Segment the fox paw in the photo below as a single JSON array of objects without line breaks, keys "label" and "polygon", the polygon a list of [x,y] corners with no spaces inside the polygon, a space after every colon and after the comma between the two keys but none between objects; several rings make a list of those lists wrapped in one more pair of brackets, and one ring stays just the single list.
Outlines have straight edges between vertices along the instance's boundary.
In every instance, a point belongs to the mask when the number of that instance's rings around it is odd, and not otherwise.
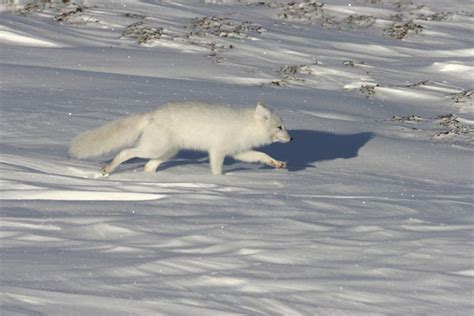
[{"label": "fox paw", "polygon": [[287,163],[285,162],[280,161],[272,160],[270,163],[274,168],[281,169],[287,168]]},{"label": "fox paw", "polygon": [[110,174],[109,173],[107,166],[103,166],[105,167],[101,168],[100,173],[100,174],[102,177],[106,177]]}]

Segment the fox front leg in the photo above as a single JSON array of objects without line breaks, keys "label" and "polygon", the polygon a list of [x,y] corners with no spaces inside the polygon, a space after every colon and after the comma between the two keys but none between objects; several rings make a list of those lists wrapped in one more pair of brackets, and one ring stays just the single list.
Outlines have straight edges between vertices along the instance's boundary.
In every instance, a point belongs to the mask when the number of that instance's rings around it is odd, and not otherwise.
[{"label": "fox front leg", "polygon": [[273,167],[278,169],[282,169],[287,167],[287,163],[282,161],[279,161],[273,158],[265,153],[257,151],[251,150],[250,151],[242,152],[234,155],[233,157],[236,159],[244,162],[257,163],[259,162]]},{"label": "fox front leg", "polygon": [[213,175],[222,175],[222,169],[225,156],[224,154],[219,152],[220,151],[210,151],[209,153],[210,165],[211,171]]}]

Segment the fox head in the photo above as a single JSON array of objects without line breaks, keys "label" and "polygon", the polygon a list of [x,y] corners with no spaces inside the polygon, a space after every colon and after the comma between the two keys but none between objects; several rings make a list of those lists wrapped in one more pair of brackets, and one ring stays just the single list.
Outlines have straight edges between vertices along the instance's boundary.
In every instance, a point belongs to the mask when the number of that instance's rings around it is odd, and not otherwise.
[{"label": "fox head", "polygon": [[261,102],[258,102],[255,111],[254,116],[257,122],[263,126],[269,133],[271,138],[271,142],[277,142],[286,143],[294,139],[288,134],[288,133],[283,125],[283,121],[279,115]]}]

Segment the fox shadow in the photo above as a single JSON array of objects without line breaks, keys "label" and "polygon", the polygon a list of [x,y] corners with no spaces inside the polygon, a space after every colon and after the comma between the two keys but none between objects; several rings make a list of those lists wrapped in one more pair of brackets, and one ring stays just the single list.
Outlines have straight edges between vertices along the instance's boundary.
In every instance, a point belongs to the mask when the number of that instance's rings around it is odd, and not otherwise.
[{"label": "fox shadow", "polygon": [[[299,171],[308,168],[314,168],[314,163],[324,161],[339,159],[348,159],[357,157],[360,149],[370,141],[376,134],[368,132],[352,134],[339,134],[309,130],[290,130],[289,134],[293,137],[294,141],[284,144],[280,143],[276,143],[259,148],[258,150],[266,153],[278,160],[288,162],[288,171]],[[197,164],[208,163],[207,153],[188,151],[181,151],[176,157],[160,166],[160,169],[166,169],[178,165]],[[225,165],[232,165],[237,162],[231,158],[226,158]],[[266,166],[262,168],[271,168]]]},{"label": "fox shadow", "polygon": [[338,159],[348,159],[357,157],[360,149],[373,138],[376,134],[368,132],[353,134],[339,134],[309,130],[290,130],[289,134],[293,137],[294,141],[285,144],[277,143],[266,146],[260,148],[260,150],[279,160],[288,162],[288,171],[297,171],[312,168],[314,163],[324,161]]}]

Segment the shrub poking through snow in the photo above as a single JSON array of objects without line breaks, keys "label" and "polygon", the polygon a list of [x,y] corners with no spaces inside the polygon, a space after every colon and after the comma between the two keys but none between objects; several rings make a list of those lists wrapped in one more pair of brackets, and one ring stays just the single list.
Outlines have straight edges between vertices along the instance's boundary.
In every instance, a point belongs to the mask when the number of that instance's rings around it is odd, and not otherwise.
[{"label": "shrub poking through snow", "polygon": [[435,119],[439,125],[443,129],[440,131],[435,133],[432,137],[435,139],[454,138],[458,138],[464,141],[462,142],[469,145],[474,145],[474,129],[471,121],[466,121],[464,124],[463,120],[457,117],[453,114],[439,116]]},{"label": "shrub poking through snow", "polygon": [[211,51],[208,56],[216,63],[222,62],[223,57],[218,55],[221,50],[234,48],[234,44],[229,44],[222,41],[224,40],[210,39],[208,37],[213,37],[233,39],[244,39],[251,38],[251,34],[261,34],[267,31],[259,25],[246,21],[242,22],[218,16],[207,16],[192,19],[186,27],[187,32],[185,36],[191,44],[207,48]]},{"label": "shrub poking through snow", "polygon": [[312,66],[317,64],[317,60],[314,64],[300,65],[285,65],[280,67],[277,72],[281,79],[275,80],[268,83],[264,83],[259,85],[260,87],[271,86],[275,87],[286,86],[292,83],[301,83],[306,81],[300,75],[312,75]]},{"label": "shrub poking through snow", "polygon": [[282,5],[283,12],[278,15],[279,18],[287,20],[299,21],[304,22],[308,22],[316,19],[323,18],[324,14],[323,8],[324,4],[317,2],[313,0],[308,0],[302,3],[292,2]]},{"label": "shrub poking through snow", "polygon": [[453,14],[449,12],[438,12],[440,13],[428,14],[430,15],[424,14],[419,14],[417,17],[417,19],[421,20],[430,21],[439,21],[437,22],[449,20],[452,16]]},{"label": "shrub poking through snow", "polygon": [[472,97],[474,94],[474,90],[472,89],[467,89],[469,90],[464,90],[460,92],[456,93],[450,95],[454,101],[454,103],[465,103],[468,99],[472,99]]},{"label": "shrub poking through snow", "polygon": [[281,19],[291,21],[307,23],[316,21],[320,22],[322,26],[343,29],[352,29],[367,28],[375,24],[376,18],[370,15],[361,15],[353,14],[343,18],[329,15],[324,9],[324,3],[319,3],[313,0],[307,0],[301,3],[293,2],[281,5],[282,11],[278,16]]},{"label": "shrub poking through snow", "polygon": [[351,15],[341,21],[342,26],[345,26],[349,28],[367,28],[371,26],[376,22],[376,18],[370,15]]},{"label": "shrub poking through snow", "polygon": [[[73,6],[70,8],[65,9],[62,13],[54,17],[54,20],[58,22],[66,22],[73,23],[78,22],[76,18],[75,20],[76,15],[81,13],[85,11],[85,7],[79,6]],[[98,19],[94,21],[98,22]]]},{"label": "shrub poking through snow", "polygon": [[34,13],[41,12],[47,9],[52,7],[52,3],[50,3],[50,1],[43,0],[41,1],[30,1],[25,4],[21,7],[19,8],[17,12],[21,15],[26,16]]},{"label": "shrub poking through snow", "polygon": [[265,29],[260,26],[247,21],[242,22],[231,20],[227,18],[216,16],[209,17],[201,17],[192,19],[190,24],[186,28],[189,32],[189,36],[203,36],[210,35],[227,38],[236,38],[241,39],[249,37],[248,33],[256,33],[260,34],[266,31]]},{"label": "shrub poking through snow", "polygon": [[368,85],[362,85],[359,89],[359,91],[363,94],[368,98],[369,98],[374,95],[375,95],[376,91],[375,88],[379,86],[380,85],[370,84]]},{"label": "shrub poking through snow", "polygon": [[424,28],[422,25],[416,23],[411,20],[405,23],[394,23],[389,27],[384,29],[384,34],[389,37],[399,39],[401,40],[407,37],[408,35],[413,34],[418,34],[422,32]]},{"label": "shrub poking through snow", "polygon": [[431,139],[438,141],[448,142],[465,145],[474,145],[474,122],[458,117],[453,114],[448,114],[446,115],[442,115],[432,118],[424,118],[416,115],[404,116],[393,116],[390,120],[390,122],[405,125],[405,127],[410,127],[406,131],[428,131],[431,135]]},{"label": "shrub poking through snow", "polygon": [[424,119],[418,116],[414,115],[409,115],[411,116],[393,116],[391,119],[392,122],[419,122],[424,120]]},{"label": "shrub poking through snow", "polygon": [[122,38],[136,39],[140,45],[149,45],[158,40],[162,37],[163,33],[163,28],[161,27],[156,28],[156,27],[147,26],[144,22],[140,21],[130,25],[124,30],[122,34]]}]

